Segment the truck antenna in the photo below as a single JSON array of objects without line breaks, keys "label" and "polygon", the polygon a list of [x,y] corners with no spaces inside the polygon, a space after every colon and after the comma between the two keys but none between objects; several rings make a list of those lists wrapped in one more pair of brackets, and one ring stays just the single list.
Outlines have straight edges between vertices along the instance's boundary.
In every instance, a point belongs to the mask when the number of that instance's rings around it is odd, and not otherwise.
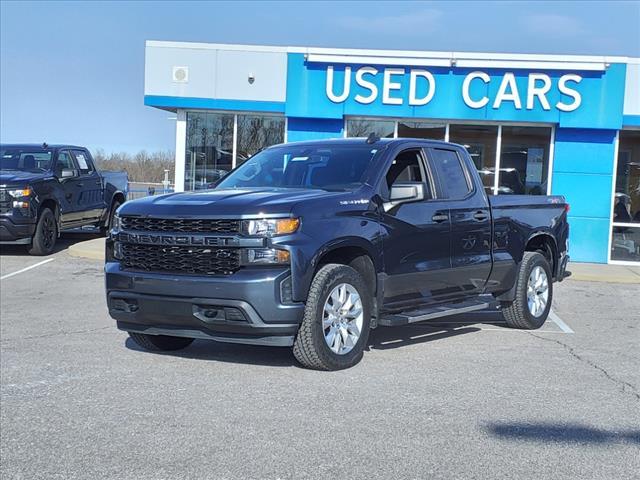
[{"label": "truck antenna", "polygon": [[367,144],[371,144],[375,143],[380,140],[380,138],[375,132],[371,132],[368,137],[366,141]]}]

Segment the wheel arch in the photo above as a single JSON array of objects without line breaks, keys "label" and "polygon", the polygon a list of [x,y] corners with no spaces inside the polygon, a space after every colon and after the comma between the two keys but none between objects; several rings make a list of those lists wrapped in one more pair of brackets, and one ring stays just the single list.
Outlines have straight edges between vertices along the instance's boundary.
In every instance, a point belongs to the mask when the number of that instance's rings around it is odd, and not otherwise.
[{"label": "wheel arch", "polygon": [[559,256],[557,244],[555,237],[547,231],[539,231],[533,233],[528,239],[525,245],[525,251],[541,253],[549,262],[552,271],[552,275],[556,278],[557,271],[559,264]]}]

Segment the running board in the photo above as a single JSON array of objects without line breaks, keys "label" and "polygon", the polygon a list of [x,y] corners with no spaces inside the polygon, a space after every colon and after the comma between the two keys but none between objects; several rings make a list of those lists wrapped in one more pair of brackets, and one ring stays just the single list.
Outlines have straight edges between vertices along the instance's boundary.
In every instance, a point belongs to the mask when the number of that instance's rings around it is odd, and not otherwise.
[{"label": "running board", "polygon": [[481,310],[488,308],[490,304],[482,300],[471,300],[450,304],[444,304],[417,310],[388,315],[384,316],[378,320],[378,325],[385,326],[397,326],[455,315]]}]

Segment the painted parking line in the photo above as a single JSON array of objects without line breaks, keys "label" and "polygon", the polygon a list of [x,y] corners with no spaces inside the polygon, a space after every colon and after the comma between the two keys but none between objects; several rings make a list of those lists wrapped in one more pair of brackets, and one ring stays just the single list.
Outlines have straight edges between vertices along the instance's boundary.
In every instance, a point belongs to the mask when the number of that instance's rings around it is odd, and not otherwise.
[{"label": "painted parking line", "polygon": [[0,276],[0,280],[4,280],[6,279],[25,272],[41,266],[54,260],[54,258],[50,258],[50,259],[45,260],[30,266],[14,272],[5,275],[1,277]]},{"label": "painted parking line", "polygon": [[565,333],[575,333],[552,309],[549,314],[549,319],[550,319]]}]

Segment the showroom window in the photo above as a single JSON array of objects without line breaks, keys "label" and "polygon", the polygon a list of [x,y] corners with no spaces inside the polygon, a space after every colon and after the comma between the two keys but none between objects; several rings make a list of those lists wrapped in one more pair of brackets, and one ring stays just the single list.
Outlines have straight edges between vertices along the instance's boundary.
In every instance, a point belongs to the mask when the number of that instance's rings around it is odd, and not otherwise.
[{"label": "showroom window", "polygon": [[234,114],[228,114],[198,112],[187,112],[187,129],[185,171],[185,190],[194,190],[208,188],[226,172],[232,168],[233,156],[233,136]]},{"label": "showroom window", "polygon": [[213,112],[187,112],[186,125],[185,190],[194,190],[211,188],[213,184],[233,168],[260,150],[268,146],[284,142],[285,134],[285,120],[283,116],[265,115],[241,115]]},{"label": "showroom window", "polygon": [[387,120],[365,119],[359,119],[348,119],[346,122],[346,137],[367,137],[373,133],[381,138],[395,138],[396,121]]},{"label": "showroom window", "polygon": [[491,125],[463,125],[451,124],[449,130],[449,141],[455,143],[462,145],[466,148],[471,158],[479,172],[484,186],[487,193],[492,193],[495,181],[495,172],[496,152],[498,137],[498,127]]},{"label": "showroom window", "polygon": [[[346,122],[346,137],[366,137],[373,132],[381,137],[396,138],[420,138],[450,141],[464,146],[467,150],[479,173],[487,194],[532,194],[546,195],[549,189],[548,180],[550,159],[553,149],[553,128],[549,126],[528,126],[448,123],[434,121],[394,120],[387,120],[363,118],[349,118]],[[498,178],[496,181],[496,165],[497,161],[499,166]]]},{"label": "showroom window", "polygon": [[503,126],[501,134],[500,173],[498,194],[526,194],[545,195],[547,191],[547,181],[549,157],[549,152],[551,141],[551,127],[537,127]]},{"label": "showroom window", "polygon": [[611,260],[620,261],[640,262],[640,131],[628,130],[621,130],[619,134],[615,189],[613,203],[613,218],[611,248]]},{"label": "showroom window", "polygon": [[285,122],[284,117],[272,116],[248,115],[237,115],[237,135],[236,166],[240,165],[247,159],[262,149],[268,146],[284,142]]},{"label": "showroom window", "polygon": [[398,124],[397,135],[398,137],[407,138],[416,138],[440,140],[444,140],[446,132],[446,125],[442,124],[423,122],[400,121]]}]

